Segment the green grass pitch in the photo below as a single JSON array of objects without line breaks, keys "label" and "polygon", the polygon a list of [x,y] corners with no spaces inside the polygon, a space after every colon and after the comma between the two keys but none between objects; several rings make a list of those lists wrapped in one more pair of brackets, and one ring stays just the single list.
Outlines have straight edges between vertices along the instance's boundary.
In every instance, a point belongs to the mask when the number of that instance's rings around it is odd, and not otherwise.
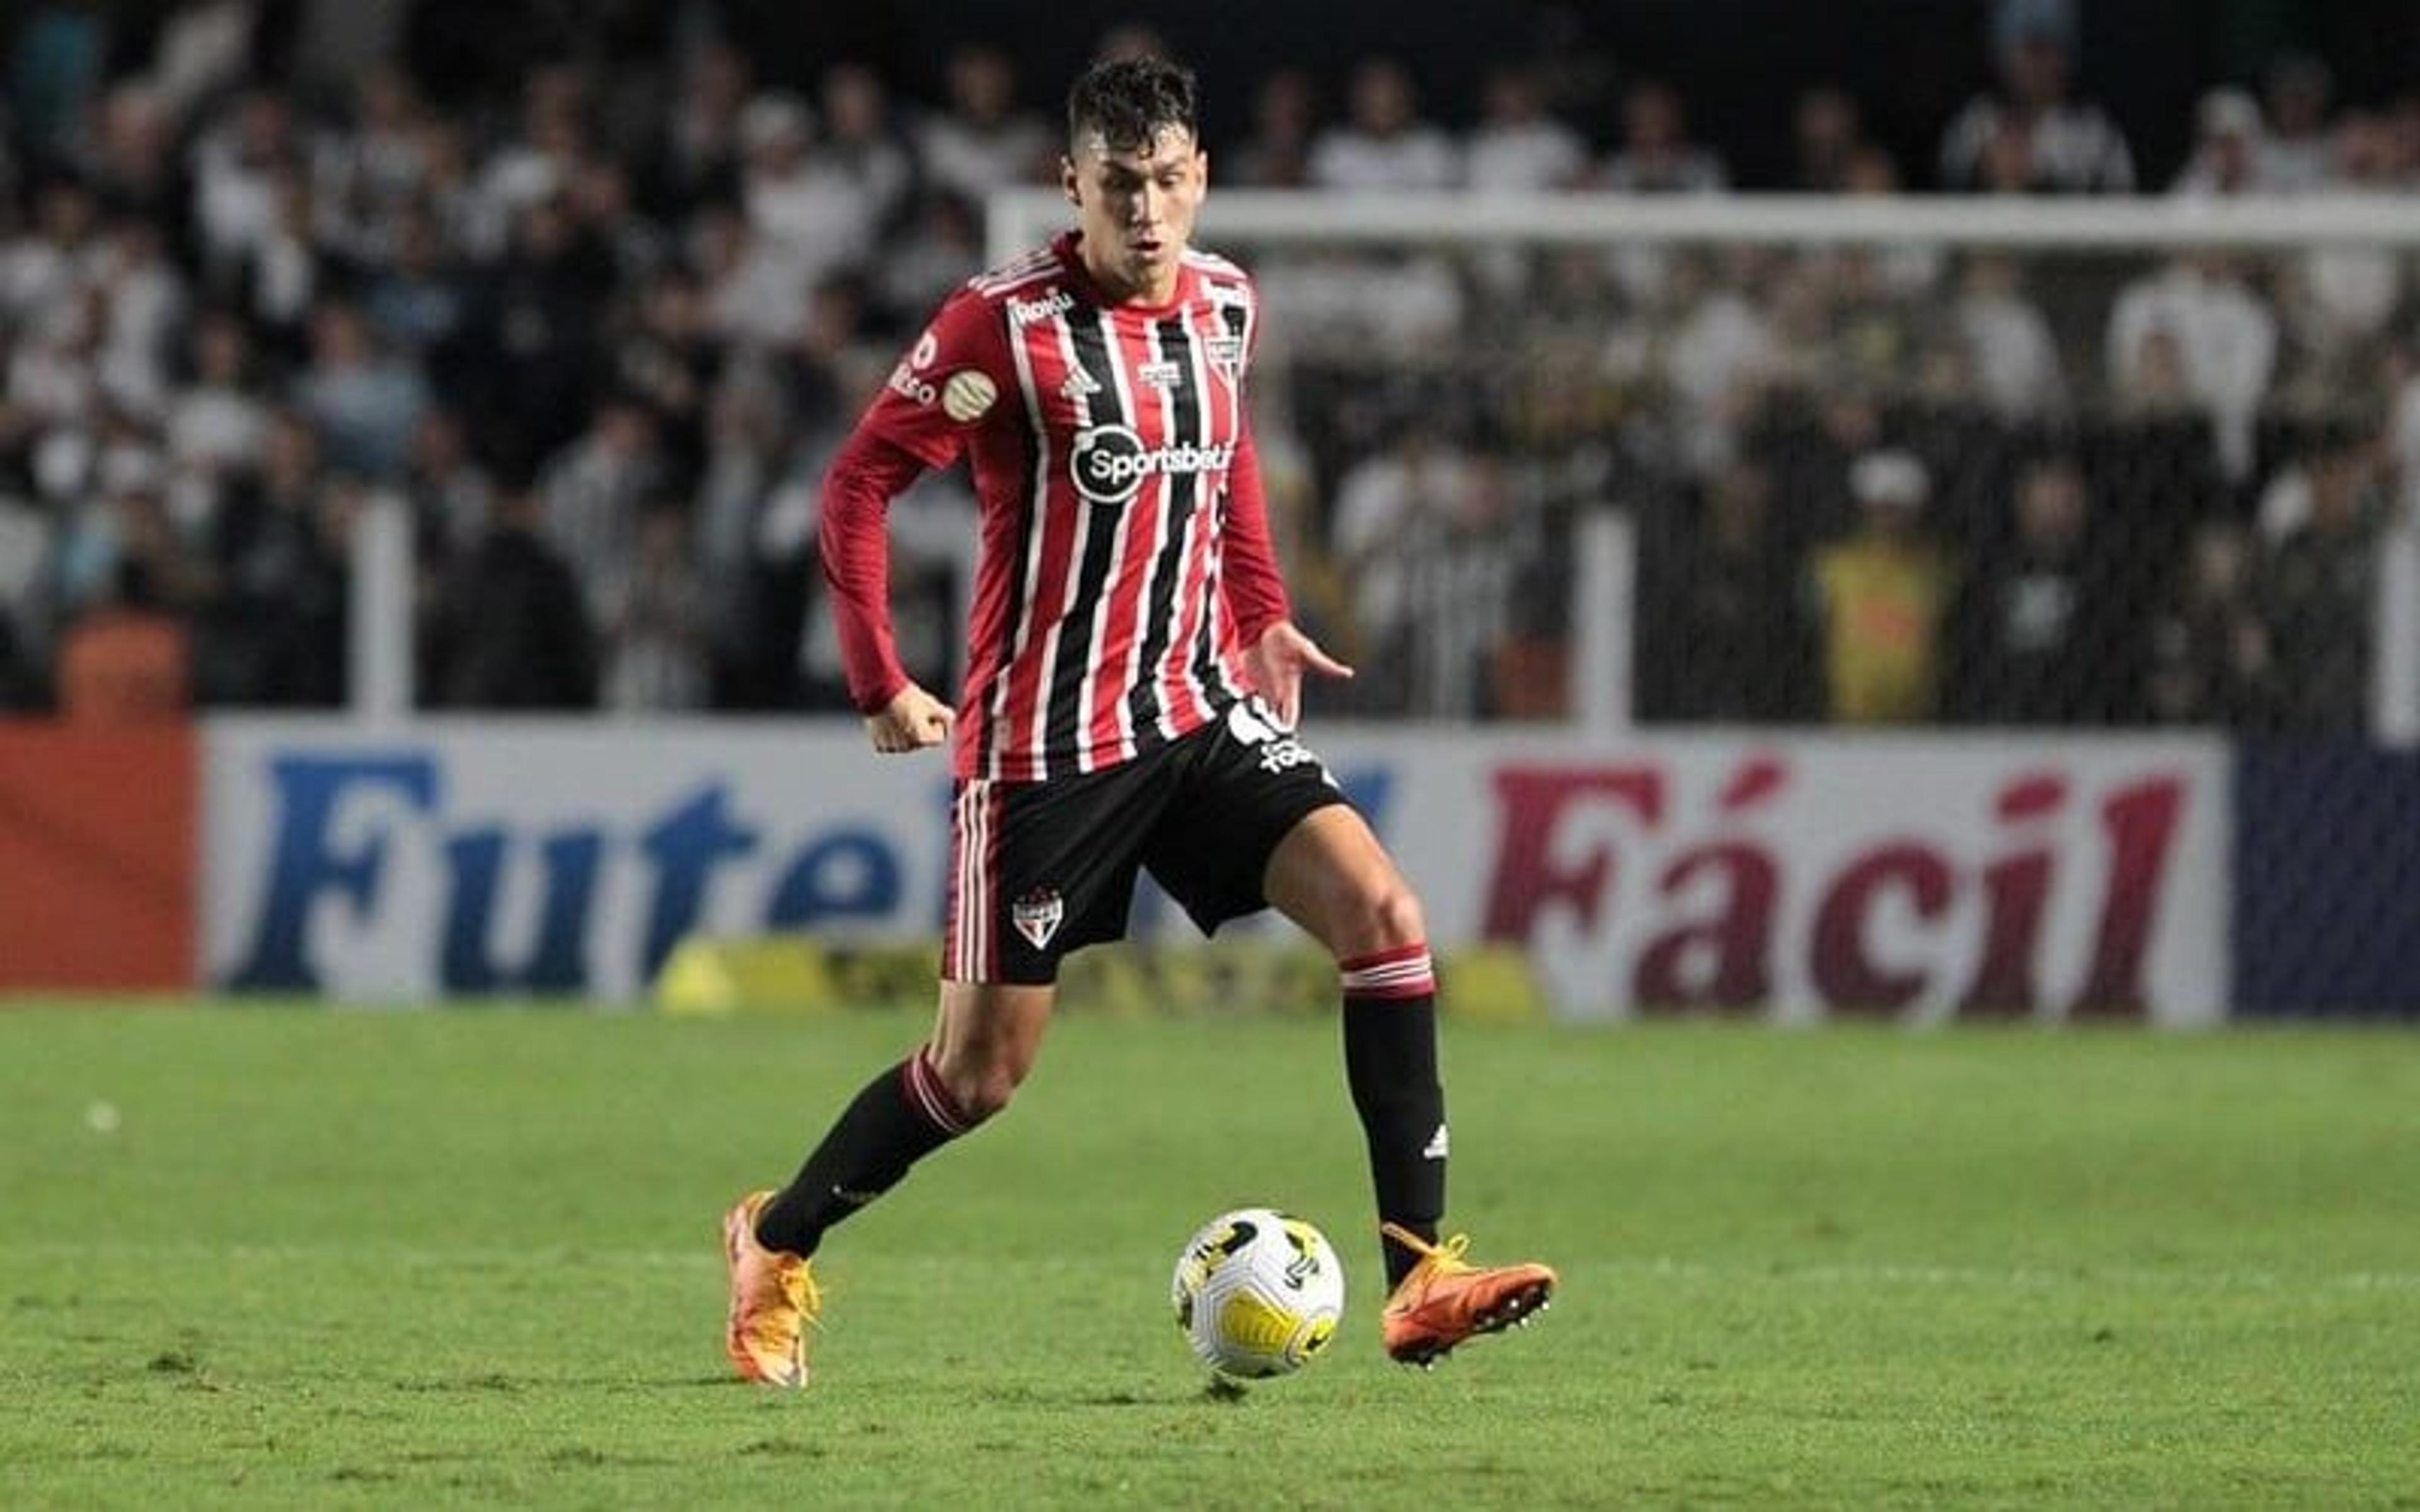
[{"label": "green grass pitch", "polygon": [[[827,1246],[830,1310],[812,1391],[776,1394],[726,1379],[717,1218],[737,1192],[783,1179],[843,1098],[922,1033],[921,1015],[707,1022],[546,1010],[386,1013],[55,1007],[0,1010],[0,1502],[9,1505],[2420,1505],[2420,1034],[2243,1029],[2213,1033],[1449,1026],[1455,1217],[1481,1257],[1536,1256],[1562,1268],[1564,1291],[1537,1328],[1474,1345],[1426,1377],[1382,1361],[1362,1162],[1329,1019],[1062,1019],[1025,1097],[997,1124],[939,1157]],[[1302,1374],[1224,1399],[1207,1392],[1166,1310],[1174,1252],[1200,1220],[1244,1200],[1288,1206],[1330,1230],[1355,1288],[1336,1348]]]}]

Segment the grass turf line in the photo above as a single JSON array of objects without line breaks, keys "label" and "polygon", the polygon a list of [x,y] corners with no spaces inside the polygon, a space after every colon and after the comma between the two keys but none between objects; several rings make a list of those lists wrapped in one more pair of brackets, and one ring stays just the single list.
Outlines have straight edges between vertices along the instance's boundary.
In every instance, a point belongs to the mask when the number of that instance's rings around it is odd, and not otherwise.
[{"label": "grass turf line", "polygon": [[[844,1098],[922,1034],[921,1015],[716,1024],[556,1011],[377,1014],[216,1009],[0,1013],[0,1497],[12,1504],[1248,1504],[1364,1505],[1408,1497],[1472,1504],[2420,1504],[2420,1438],[2411,1431],[2420,1331],[2420,1036],[2375,1031],[1798,1033],[1699,1025],[1603,1031],[1449,1026],[1445,1058],[1457,1137],[1452,1206],[1481,1257],[1536,1255],[1562,1268],[1566,1290],[1538,1328],[1414,1375],[1378,1358],[1364,1180],[1332,1023],[1274,1019],[1153,1023],[1065,1016],[1018,1106],[834,1237],[825,1262],[833,1299],[814,1390],[796,1397],[730,1382],[720,1355],[719,1209],[746,1185],[779,1180]],[[1333,1351],[1299,1377],[1212,1399],[1165,1315],[1166,1275],[1183,1238],[1214,1210],[1245,1200],[1283,1204],[1327,1227],[1348,1265],[1352,1311]]]}]

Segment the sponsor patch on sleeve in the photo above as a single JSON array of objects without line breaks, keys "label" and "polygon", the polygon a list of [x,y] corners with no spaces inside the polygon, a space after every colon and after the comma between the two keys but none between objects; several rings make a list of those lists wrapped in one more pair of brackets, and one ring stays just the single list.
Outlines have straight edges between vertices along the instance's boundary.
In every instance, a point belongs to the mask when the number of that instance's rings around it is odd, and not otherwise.
[{"label": "sponsor patch on sleeve", "polygon": [[940,402],[945,414],[954,421],[963,424],[971,422],[985,414],[998,399],[998,385],[986,375],[977,370],[960,370],[950,375],[943,384]]}]

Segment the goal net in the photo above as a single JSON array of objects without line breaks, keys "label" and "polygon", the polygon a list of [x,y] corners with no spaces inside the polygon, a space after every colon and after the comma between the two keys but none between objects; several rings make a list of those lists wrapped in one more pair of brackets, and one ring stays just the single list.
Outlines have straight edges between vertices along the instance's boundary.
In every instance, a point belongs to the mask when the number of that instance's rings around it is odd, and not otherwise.
[{"label": "goal net", "polygon": [[[1268,312],[1254,369],[1256,436],[1298,617],[1360,669],[1353,684],[1321,693],[1323,711],[1377,717],[1665,724],[2210,726],[2420,736],[2420,208],[2382,199],[2249,202],[1296,195],[1218,192],[1204,208],[1200,239],[1253,269]],[[1057,196],[1016,194],[990,208],[995,255],[1034,243],[1065,223]]]}]

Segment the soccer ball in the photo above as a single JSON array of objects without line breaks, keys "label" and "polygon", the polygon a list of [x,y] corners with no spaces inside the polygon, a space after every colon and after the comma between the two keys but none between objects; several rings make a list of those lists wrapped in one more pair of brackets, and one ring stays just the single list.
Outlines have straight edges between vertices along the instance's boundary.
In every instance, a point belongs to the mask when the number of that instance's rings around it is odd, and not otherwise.
[{"label": "soccer ball", "polygon": [[1223,1213],[1202,1227],[1186,1244],[1175,1266],[1171,1290],[1176,1323],[1197,1355],[1215,1371],[1230,1377],[1261,1378],[1290,1374],[1324,1350],[1341,1319],[1344,1299],[1343,1269],[1326,1237],[1309,1222],[1267,1208],[1245,1208]]}]

